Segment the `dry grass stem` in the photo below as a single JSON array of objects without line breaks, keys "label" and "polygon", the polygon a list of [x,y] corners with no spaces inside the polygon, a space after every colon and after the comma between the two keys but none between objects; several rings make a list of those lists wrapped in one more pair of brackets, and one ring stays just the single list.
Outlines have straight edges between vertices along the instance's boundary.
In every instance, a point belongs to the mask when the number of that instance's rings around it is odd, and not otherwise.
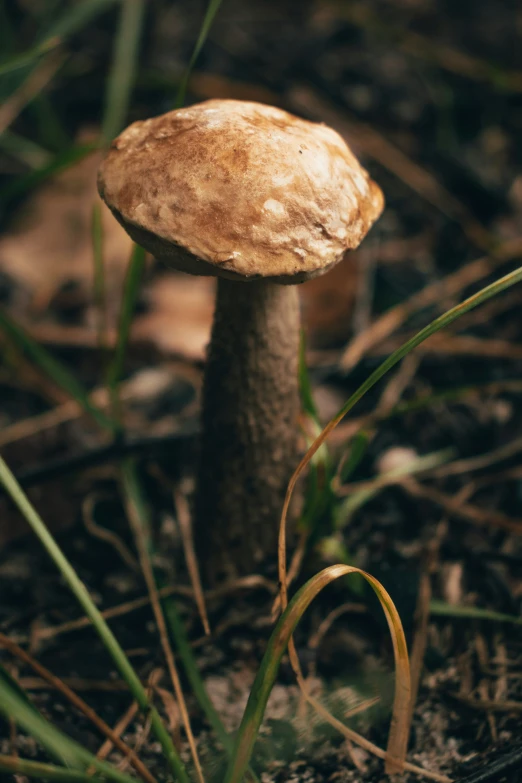
[{"label": "dry grass stem", "polygon": [[192,523],[190,511],[186,497],[180,486],[174,492],[174,502],[177,518],[182,540],[185,558],[193,590],[201,621],[206,635],[211,633],[198,564],[196,556],[192,531]]},{"label": "dry grass stem", "polygon": [[195,767],[199,783],[204,783],[204,778],[185,700],[171,645],[169,639],[165,618],[162,610],[153,572],[147,549],[147,544],[141,522],[135,505],[127,497],[127,493],[125,493],[127,513],[137,546],[140,565],[145,579],[159,635],[169,674],[171,680]]},{"label": "dry grass stem", "polygon": [[481,526],[489,526],[498,528],[518,535],[522,535],[522,519],[509,517],[502,512],[494,510],[489,510],[466,503],[460,503],[458,497],[453,497],[435,488],[422,485],[413,478],[409,477],[402,481],[402,485],[412,496],[425,498],[444,508],[446,512]]},{"label": "dry grass stem", "polygon": [[82,519],[86,529],[89,534],[112,547],[117,553],[125,565],[132,571],[136,573],[140,573],[140,568],[137,560],[121,538],[117,534],[95,522],[94,517],[94,511],[96,503],[99,498],[96,494],[92,493],[85,497],[81,505],[82,509]]},{"label": "dry grass stem", "polygon": [[[273,596],[277,591],[277,584],[260,575],[253,574],[227,583],[216,589],[207,592],[207,600],[220,598],[231,594],[237,591],[263,589]],[[91,626],[91,620],[85,616],[56,625],[35,629],[33,635],[36,642],[55,638],[63,634],[86,628]],[[107,609],[101,613],[103,618],[107,620],[122,616],[150,605],[151,601],[150,596],[144,596]],[[174,595],[178,595],[194,600],[194,594],[192,588],[181,585],[175,586],[166,586],[158,590],[158,598],[164,598]],[[26,641],[26,637],[17,637],[17,642]]]},{"label": "dry grass stem", "polygon": [[444,302],[460,293],[469,286],[490,274],[505,263],[522,255],[522,238],[517,238],[506,242],[495,249],[495,253],[479,258],[459,269],[442,280],[437,280],[378,317],[366,331],[351,341],[341,360],[341,367],[345,370],[354,367],[369,350],[384,340],[406,322],[408,318],[428,306]]},{"label": "dry grass stem", "polygon": [[39,676],[60,693],[96,726],[99,731],[103,734],[125,755],[141,778],[149,783],[158,783],[135,754],[111,728],[108,724],[103,721],[92,708],[67,685],[43,666],[24,650],[5,635],[0,632],[0,645],[6,649],[17,658],[33,669]]}]

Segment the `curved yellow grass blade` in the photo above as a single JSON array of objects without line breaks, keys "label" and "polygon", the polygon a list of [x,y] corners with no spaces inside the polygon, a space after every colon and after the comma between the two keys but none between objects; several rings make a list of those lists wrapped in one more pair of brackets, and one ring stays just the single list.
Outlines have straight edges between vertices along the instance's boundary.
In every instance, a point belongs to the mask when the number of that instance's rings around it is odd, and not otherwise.
[{"label": "curved yellow grass blade", "polygon": [[270,693],[284,652],[300,619],[312,601],[323,588],[338,578],[357,572],[366,579],[377,595],[384,611],[393,641],[396,673],[395,693],[388,749],[385,755],[387,772],[402,771],[406,754],[410,701],[410,673],[407,646],[400,618],[391,598],[382,585],[371,575],[353,566],[335,565],[325,569],[312,578],[297,592],[279,620],[272,634],[260,668],[252,688],[242,721],[236,737],[235,746],[225,778],[225,783],[240,783],[248,765]]}]

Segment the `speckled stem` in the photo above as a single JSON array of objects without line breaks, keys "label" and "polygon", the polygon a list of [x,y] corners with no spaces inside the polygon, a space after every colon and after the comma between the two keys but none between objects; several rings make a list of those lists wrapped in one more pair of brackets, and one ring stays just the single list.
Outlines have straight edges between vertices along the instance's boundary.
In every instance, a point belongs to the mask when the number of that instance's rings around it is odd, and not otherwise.
[{"label": "speckled stem", "polygon": [[217,302],[204,382],[199,471],[195,500],[195,526],[196,544],[204,578],[211,584],[259,571],[264,560],[270,555],[275,561],[278,524],[287,483],[296,465],[299,403],[298,378],[299,301],[296,287],[264,282],[241,283],[220,278],[218,282]]}]

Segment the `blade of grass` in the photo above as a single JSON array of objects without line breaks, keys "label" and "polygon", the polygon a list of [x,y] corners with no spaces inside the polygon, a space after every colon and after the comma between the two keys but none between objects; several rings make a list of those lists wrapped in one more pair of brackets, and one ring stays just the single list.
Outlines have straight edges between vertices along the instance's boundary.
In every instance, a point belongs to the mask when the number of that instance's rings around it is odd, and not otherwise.
[{"label": "blade of grass", "polygon": [[[330,532],[330,528],[335,501],[335,496],[332,490],[332,462],[327,448],[325,444],[317,453],[311,463],[311,468],[306,487],[303,510],[301,514],[300,523],[308,539],[319,533]],[[304,332],[302,330],[301,334],[299,360],[299,385],[302,408],[308,419],[312,433],[316,436],[322,429],[315,402],[306,364],[306,349]],[[307,443],[311,443],[312,435],[308,432]]]},{"label": "blade of grass", "polygon": [[45,373],[83,407],[95,420],[102,427],[112,429],[112,424],[109,418],[93,404],[87,392],[72,373],[34,340],[8,316],[6,312],[0,309],[0,328],[20,351],[27,356]]},{"label": "blade of grass", "polygon": [[23,176],[17,178],[0,189],[0,203],[4,206],[13,200],[21,197],[26,193],[40,185],[48,179],[67,169],[76,163],[81,161],[97,149],[97,145],[93,144],[80,144],[75,145],[56,156],[48,163]]},{"label": "blade of grass", "polygon": [[[164,602],[166,620],[169,625],[189,681],[206,716],[226,750],[231,750],[232,742],[224,728],[217,712],[207,694],[173,599]],[[113,397],[117,397],[117,384],[121,376],[131,323],[139,288],[139,283],[143,274],[145,257],[144,251],[135,246],[125,284],[116,351],[109,373],[109,384]],[[125,494],[132,507],[131,518],[135,523],[135,535],[143,551],[144,576],[148,576],[148,585],[154,593],[156,586],[154,575],[149,573],[150,555],[152,544],[148,514],[134,466],[127,460],[122,466]],[[149,594],[152,599],[151,590]]]},{"label": "blade of grass", "polygon": [[72,4],[67,10],[40,38],[37,44],[29,50],[6,59],[0,65],[0,77],[4,75],[27,65],[58,45],[64,40],[83,28],[99,14],[103,12],[116,2],[114,0],[82,0],[82,2]]},{"label": "blade of grass", "polygon": [[[352,566],[336,565],[325,569],[311,579],[297,592],[279,620],[271,636],[259,670],[254,682],[236,738],[234,752],[223,783],[240,783],[248,765],[263,717],[268,699],[276,678],[281,660],[297,625],[310,604],[323,588],[338,578],[351,574],[357,573],[364,577],[375,591],[385,613],[393,642],[396,670],[396,683],[394,704],[387,758],[390,768],[400,769],[406,753],[404,726],[408,719],[410,696],[410,679],[407,646],[399,615],[389,595],[374,577]],[[372,744],[355,734],[365,747]]]},{"label": "blade of grass", "polygon": [[15,775],[23,775],[31,778],[35,778],[39,781],[43,780],[62,783],[103,783],[104,778],[98,776],[94,776],[85,772],[78,772],[57,767],[46,763],[36,762],[16,757],[12,757],[0,755],[0,771]]},{"label": "blade of grass", "polygon": [[32,169],[37,169],[48,164],[51,157],[52,157],[49,151],[35,142],[9,130],[4,130],[0,137],[0,146],[6,153],[19,160]]},{"label": "blade of grass", "polygon": [[0,681],[2,681],[9,687],[31,708],[37,713],[38,712],[25,691],[11,675],[4,666],[0,663]]},{"label": "blade of grass", "polygon": [[107,309],[105,275],[105,269],[103,249],[103,229],[101,205],[100,202],[96,202],[93,207],[91,231],[92,238],[93,258],[93,297],[97,314],[97,335],[98,345],[101,351],[106,355],[108,349],[107,338]]},{"label": "blade of grass", "polygon": [[0,109],[0,133],[6,130],[16,119],[22,111],[41,95],[43,91],[49,84],[57,73],[63,66],[67,58],[62,51],[58,50],[50,53],[39,62],[3,103]]},{"label": "blade of grass", "polygon": [[215,17],[221,5],[221,0],[210,0],[200,30],[195,46],[188,65],[180,84],[177,94],[175,104],[175,108],[179,108],[184,105],[188,83],[193,68],[207,37]]},{"label": "blade of grass", "polygon": [[185,563],[188,571],[189,577],[194,593],[194,597],[204,631],[207,636],[211,636],[211,631],[200,573],[199,566],[196,554],[193,536],[191,515],[189,505],[184,491],[182,487],[174,488],[173,497],[179,531],[181,536]]},{"label": "blade of grass", "polygon": [[461,316],[514,285],[522,281],[522,266],[513,271],[468,298],[433,321],[388,357],[348,399],[339,411],[330,421],[310,447],[298,465],[289,482],[281,516],[278,549],[280,594],[279,598],[280,606],[284,610],[288,603],[288,594],[286,560],[286,522],[290,501],[299,476],[309,463],[332,431],[344,417],[371,388],[394,366],[426,339],[455,321]]},{"label": "blade of grass", "polygon": [[126,351],[129,338],[131,325],[139,290],[145,267],[146,253],[140,246],[134,245],[126,275],[119,322],[117,342],[113,358],[107,376],[107,383],[111,405],[111,411],[114,419],[120,428],[121,410],[119,392],[119,382],[122,375]]},{"label": "blade of grass", "polygon": [[505,614],[477,607],[453,605],[433,599],[430,603],[430,614],[444,617],[455,618],[464,618],[472,620],[484,620],[507,623],[517,625],[522,625],[522,617]]},{"label": "blade of grass", "polygon": [[121,5],[120,17],[115,41],[113,61],[107,82],[104,115],[102,125],[102,136],[106,145],[121,131],[126,118],[137,67],[138,52],[145,8],[145,0],[125,0]]},{"label": "blade of grass", "polygon": [[166,758],[176,778],[182,783],[189,783],[185,768],[157,711],[149,702],[145,689],[121,647],[82,582],[50,533],[42,519],[32,505],[1,456],[0,459],[0,480],[8,493],[58,568],[61,574],[94,626],[120,673],[127,683],[131,692],[142,710],[150,716],[153,732],[163,748]]},{"label": "blade of grass", "polygon": [[141,778],[148,783],[158,783],[134,752],[89,705],[65,683],[42,665],[27,652],[4,634],[0,632],[0,647],[7,650],[16,658],[32,668],[38,675],[66,698],[96,726],[98,730],[108,738],[129,761]]},{"label": "blade of grass", "polygon": [[27,107],[32,122],[35,125],[34,132],[39,141],[43,145],[55,154],[59,154],[63,149],[67,149],[71,147],[73,142],[72,138],[66,129],[54,103],[51,99],[48,93],[41,91]]},{"label": "blade of grass", "polygon": [[82,2],[69,5],[67,9],[60,18],[53,23],[44,34],[43,41],[58,39],[62,41],[78,32],[89,24],[95,17],[109,9],[113,5],[115,4],[116,0],[82,0]]},{"label": "blade of grass", "polygon": [[351,442],[348,454],[342,458],[337,472],[339,476],[338,483],[341,484],[346,483],[348,479],[354,472],[360,463],[366,453],[370,438],[369,433],[363,429],[355,435]]},{"label": "blade of grass", "polygon": [[378,494],[382,489],[393,484],[400,483],[401,479],[418,474],[448,463],[456,454],[455,450],[450,448],[417,457],[398,467],[377,476],[364,487],[348,495],[339,505],[335,513],[335,529],[339,530],[345,527],[350,521],[355,513]]},{"label": "blade of grass", "polygon": [[122,783],[133,783],[134,779],[98,759],[88,751],[59,730],[41,716],[4,682],[0,679],[0,711],[3,715],[12,719],[39,742],[48,752],[66,765],[79,770],[91,765],[102,774],[104,778]]},{"label": "blade of grass", "polygon": [[231,754],[233,747],[233,740],[226,730],[217,711],[209,697],[195,660],[183,623],[178,612],[175,600],[171,598],[167,598],[162,602],[168,627],[192,690],[210,725],[227,753]]},{"label": "blade of grass", "polygon": [[167,666],[186,734],[199,783],[204,783],[204,778],[186,704],[172,650],[169,641],[165,618],[162,611],[150,555],[149,539],[151,526],[147,507],[137,473],[135,463],[130,460],[125,460],[121,467],[122,483],[125,503],[129,520],[134,537],[141,567],[147,587]]}]

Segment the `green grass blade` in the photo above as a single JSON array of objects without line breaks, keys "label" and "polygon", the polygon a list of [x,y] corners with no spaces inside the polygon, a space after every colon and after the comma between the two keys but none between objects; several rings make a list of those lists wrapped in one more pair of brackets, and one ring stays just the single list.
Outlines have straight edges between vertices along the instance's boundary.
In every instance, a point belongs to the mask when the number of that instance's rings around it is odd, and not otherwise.
[{"label": "green grass blade", "polygon": [[173,653],[168,640],[168,631],[165,617],[160,601],[156,601],[158,588],[151,555],[153,551],[150,512],[136,468],[134,460],[126,459],[121,464],[122,486],[128,511],[128,515],[139,556],[139,561],[148,590],[163,649],[180,715],[180,721],[185,730],[195,770],[197,780],[204,783],[203,773],[197,751],[197,747],[190,723],[190,719]]},{"label": "green grass blade", "polygon": [[427,471],[448,463],[455,455],[455,449],[449,448],[414,458],[404,464],[385,473],[377,475],[373,480],[367,482],[367,486],[352,493],[341,502],[335,511],[335,529],[340,530],[347,526],[356,512],[381,492],[384,488],[399,482],[403,478]]},{"label": "green grass blade", "polygon": [[76,163],[81,161],[97,149],[97,145],[93,144],[83,144],[81,145],[75,145],[52,158],[48,163],[23,176],[17,178],[7,185],[0,189],[0,203],[4,206],[14,199],[22,197],[28,192],[39,186],[52,177],[69,168]]},{"label": "green grass blade", "polygon": [[305,412],[316,421],[318,421],[318,413],[313,394],[312,384],[309,377],[308,368],[306,362],[306,343],[304,330],[301,329],[299,351],[299,360],[298,371],[300,395],[302,406]]},{"label": "green grass blade", "polygon": [[62,121],[55,105],[47,93],[42,91],[27,105],[31,120],[35,127],[34,131],[41,144],[58,156],[63,149],[68,149],[73,145],[73,141],[66,129]]},{"label": "green grass blade", "polygon": [[121,5],[120,18],[115,43],[113,62],[108,79],[104,115],[102,126],[102,135],[105,143],[108,143],[121,131],[127,115],[132,90],[137,69],[138,52],[145,8],[145,0],[125,0]]},{"label": "green grass blade", "polygon": [[90,401],[88,393],[72,373],[46,350],[28,335],[0,308],[0,328],[18,349],[22,352],[51,379],[81,405],[83,409],[91,415],[101,427],[112,429],[112,424],[109,418]]},{"label": "green grass blade", "polygon": [[432,600],[430,603],[430,614],[450,618],[484,620],[502,622],[517,625],[522,625],[522,617],[500,613],[490,610],[477,607],[448,604],[442,601]]},{"label": "green grass blade", "polygon": [[115,4],[116,0],[82,0],[82,2],[76,2],[72,3],[61,17],[48,28],[43,37],[43,41],[47,41],[55,39],[62,41],[75,34],[88,25],[95,17],[109,9],[113,5]]},{"label": "green grass blade", "polygon": [[[399,615],[389,595],[374,577],[352,566],[336,565],[325,569],[307,582],[295,595],[278,622],[271,636],[259,670],[254,682],[236,738],[234,752],[223,783],[241,783],[249,762],[262,721],[268,699],[275,681],[281,660],[297,625],[310,604],[323,588],[338,578],[355,573],[359,574],[367,580],[376,593],[385,613],[393,640],[396,666],[396,681],[394,710],[388,747],[391,758],[400,762],[405,757],[407,734],[410,698],[410,679],[407,646]],[[393,742],[399,735],[399,744]]]},{"label": "green grass blade", "polygon": [[[303,508],[300,519],[300,526],[313,536],[320,533],[324,534],[330,531],[335,498],[332,488],[332,481],[333,477],[332,464],[326,444],[318,451],[311,463],[311,469],[307,480]],[[321,431],[321,426],[306,363],[306,348],[304,331],[301,332],[298,373],[301,404],[313,434],[308,434],[307,443]]]},{"label": "green grass blade", "polygon": [[210,0],[203,21],[192,55],[179,87],[176,98],[175,104],[175,108],[181,108],[185,101],[186,93],[189,80],[192,70],[205,42],[215,17],[221,5],[221,0]]},{"label": "green grass blade", "polygon": [[[196,698],[208,721],[226,751],[230,754],[233,746],[232,739],[225,729],[215,708],[207,693],[176,605],[175,599],[169,597],[160,601],[170,637],[174,643],[183,666],[186,675]],[[124,479],[123,486],[128,500],[132,502],[139,518],[142,530],[150,557],[154,556],[154,546],[151,533],[150,517],[146,505],[142,487],[134,465],[129,461],[125,461],[122,467]],[[158,589],[163,586],[156,580]]]},{"label": "green grass blade", "polygon": [[341,461],[341,465],[339,471],[339,480],[341,484],[346,482],[356,469],[366,453],[370,438],[368,432],[363,430],[355,435],[350,446],[349,454]]},{"label": "green grass blade", "polygon": [[37,169],[42,167],[48,165],[52,156],[48,150],[33,141],[13,132],[9,130],[4,130],[0,135],[0,148],[13,157],[19,160],[32,169]]},{"label": "green grass blade", "polygon": [[286,607],[287,595],[286,562],[286,521],[291,498],[300,474],[307,466],[324,443],[328,436],[344,417],[384,375],[423,342],[431,336],[449,325],[468,312],[522,281],[522,266],[477,292],[433,321],[389,356],[348,399],[336,415],[332,418],[309,448],[297,467],[289,482],[281,516],[278,549],[280,594],[282,606]]},{"label": "green grass blade", "polygon": [[106,292],[105,269],[103,246],[103,228],[101,202],[99,201],[94,204],[92,216],[92,238],[93,260],[93,297],[97,315],[97,333],[98,345],[101,351],[106,355],[108,349],[107,330],[107,301]]},{"label": "green grass blade", "polygon": [[108,780],[112,780],[118,783],[134,783],[135,779],[119,771],[108,764],[99,760],[92,754],[59,730],[41,716],[4,681],[0,679],[0,713],[7,717],[12,719],[39,742],[50,754],[66,765],[73,769],[82,770],[92,765],[97,770]]},{"label": "green grass blade", "polygon": [[0,683],[6,684],[16,694],[32,709],[38,714],[38,712],[30,700],[28,696],[15,679],[10,674],[4,666],[0,663]]},{"label": "green grass blade", "polygon": [[496,281],[468,298],[433,321],[388,357],[368,378],[347,401],[336,416],[335,420],[343,418],[350,409],[394,366],[419,345],[434,334],[445,328],[463,315],[516,284],[522,281],[522,266]]},{"label": "green grass blade", "polygon": [[[16,757],[11,757],[0,755],[0,772],[15,775],[21,775],[41,781],[48,781],[60,783],[103,783],[104,778],[98,777],[100,776],[77,771],[69,770],[51,765],[46,763],[36,762]],[[130,778],[133,782],[135,783],[135,779]]]},{"label": "green grass blade", "polygon": [[36,60],[55,47],[59,44],[59,39],[46,40],[22,53],[9,57],[0,63],[0,77],[3,77],[13,72],[26,67],[32,64]]},{"label": "green grass blade", "polygon": [[108,372],[107,381],[111,403],[112,414],[116,422],[120,422],[120,405],[118,388],[122,374],[132,321],[146,262],[146,253],[140,246],[134,245],[125,280],[118,330],[117,342],[113,358]]},{"label": "green grass blade", "polygon": [[150,716],[152,729],[164,752],[166,758],[177,779],[183,783],[189,783],[183,765],[170,736],[157,711],[150,704],[145,690],[124,652],[81,581],[11,472],[2,457],[0,457],[0,481],[58,568],[64,579],[94,626],[121,675],[128,685],[140,708]]},{"label": "green grass blade", "polygon": [[175,600],[171,598],[162,600],[165,616],[170,634],[182,663],[187,678],[198,702],[210,725],[227,753],[231,754],[233,747],[233,740],[226,730],[217,711],[209,697],[200,673],[183,624],[178,612]]},{"label": "green grass blade", "polygon": [[63,15],[41,36],[39,41],[36,45],[25,52],[9,58],[0,63],[0,76],[1,76],[26,66],[57,45],[65,39],[76,33],[84,27],[98,15],[114,4],[115,0],[82,0],[82,2],[73,3]]}]

